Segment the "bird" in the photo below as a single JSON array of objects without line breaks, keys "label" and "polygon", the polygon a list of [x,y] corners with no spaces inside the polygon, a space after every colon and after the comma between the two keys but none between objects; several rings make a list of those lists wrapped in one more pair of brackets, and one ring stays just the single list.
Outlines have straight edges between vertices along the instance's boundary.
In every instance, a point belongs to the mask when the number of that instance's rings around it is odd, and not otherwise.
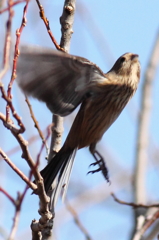
[{"label": "bird", "polygon": [[105,73],[95,64],[85,58],[68,54],[60,51],[49,49],[42,49],[34,47],[22,47],[17,69],[19,86],[26,95],[34,97],[41,101],[45,102],[50,111],[55,114],[63,117],[68,115],[72,112],[80,105],[80,108],[76,116],[66,139],[62,147],[41,172],[44,182],[45,190],[47,194],[56,178],[57,181],[53,197],[57,199],[61,191],[63,192],[63,197],[65,197],[73,164],[77,150],[88,147],[95,160],[94,165],[99,165],[99,168],[88,173],[94,173],[101,170],[105,178],[109,181],[108,172],[104,159],[96,149],[96,145],[101,139],[103,135],[118,117],[137,89],[140,78],[140,64],[138,54],[126,53],[119,57],[109,71]]}]

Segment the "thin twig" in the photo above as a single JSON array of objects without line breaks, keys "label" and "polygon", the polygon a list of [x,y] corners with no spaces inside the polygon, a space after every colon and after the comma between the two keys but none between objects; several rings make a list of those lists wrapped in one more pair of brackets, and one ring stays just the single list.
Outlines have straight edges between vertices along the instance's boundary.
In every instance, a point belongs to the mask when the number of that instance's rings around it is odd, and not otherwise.
[{"label": "thin twig", "polygon": [[13,222],[10,233],[8,240],[11,240],[15,238],[15,234],[17,230],[19,220],[20,216],[21,202],[20,200],[21,196],[18,192],[17,197],[17,199],[15,201],[16,205],[15,203],[15,213],[13,218]]},{"label": "thin twig", "polygon": [[[20,152],[20,148],[21,149],[19,145],[18,145],[14,147],[7,151],[6,150],[6,155],[9,156],[10,156],[18,152],[19,150]],[[35,141],[39,140],[39,134],[31,136],[28,140],[27,138],[28,145],[30,145],[34,143]],[[43,131],[43,135],[45,133],[44,129]],[[47,127],[46,132],[48,128],[49,127]]]},{"label": "thin twig", "polygon": [[8,240],[10,240],[14,239],[15,234],[17,229],[19,218],[21,205],[22,201],[20,201],[21,197],[21,196],[18,192],[17,199],[15,200],[10,196],[8,192],[7,192],[2,188],[0,186],[0,191],[12,202],[15,207],[15,214],[13,218],[13,222],[10,234]]},{"label": "thin twig", "polygon": [[0,74],[0,82],[1,80],[4,76],[6,73],[8,69],[10,47],[11,39],[11,27],[13,15],[14,13],[11,7],[12,7],[12,1],[9,0],[8,3],[8,14],[9,12],[8,19],[6,25],[6,30],[5,41],[4,45],[3,58],[3,68]]},{"label": "thin twig", "polygon": [[[26,25],[27,20],[26,19],[26,15],[29,3],[29,0],[26,0],[26,4],[23,11],[23,15],[21,25],[19,29],[17,29],[16,34],[16,39],[14,55],[12,71],[11,77],[10,81],[8,85],[7,94],[8,99],[12,99],[11,90],[12,90],[12,86],[16,77],[17,60],[19,56],[19,46],[21,34],[23,30],[23,29]],[[8,101],[6,108],[6,118],[8,122],[10,110],[10,108],[11,107]],[[24,129],[22,127],[22,131],[22,133]],[[18,115],[15,115],[15,119],[17,116]],[[20,129],[22,126],[20,124]],[[17,122],[19,118],[20,117],[18,117]]]},{"label": "thin twig", "polygon": [[[23,138],[21,134],[18,133],[18,129],[14,125],[13,123],[7,123],[8,126],[9,124],[8,128],[11,132],[14,137],[15,137],[19,144],[21,148],[22,152],[22,158],[24,158],[27,162],[30,167],[30,170],[31,168],[34,172],[34,175],[37,180],[40,180],[41,178],[41,176],[37,169],[36,165],[35,165],[33,160],[28,150],[28,142]],[[6,116],[4,114],[0,113],[0,118],[2,121],[4,125],[5,127],[6,125]]]},{"label": "thin twig", "polygon": [[[15,201],[15,214],[13,219],[13,223],[10,234],[9,239],[10,240],[14,239],[15,234],[18,226],[19,216],[20,218],[20,212],[22,204],[23,201],[25,196],[28,189],[28,186],[27,183],[22,194],[19,194],[18,192],[17,199]],[[33,171],[31,170],[29,174],[29,181],[31,181],[31,176],[32,178]]]},{"label": "thin twig", "polygon": [[25,96],[25,100],[28,106],[32,120],[33,120],[35,128],[37,129],[40,137],[41,137],[43,145],[46,147],[46,150],[48,156],[49,149],[45,138],[41,130],[37,120],[36,119],[34,113],[32,109],[32,107],[28,98],[26,97],[28,96]]},{"label": "thin twig", "polygon": [[69,212],[70,212],[73,217],[76,224],[81,231],[84,235],[86,240],[92,240],[92,239],[88,232],[83,225],[78,216],[78,215],[75,210],[68,202],[67,200],[66,202],[66,207]]},{"label": "thin twig", "polygon": [[[22,122],[20,117],[19,116],[16,112],[14,107],[12,103],[12,101],[6,94],[2,83],[0,81],[0,89],[2,94],[2,98],[7,102],[7,106],[8,106],[6,109],[7,112],[9,108],[11,109],[13,117],[15,118],[20,128],[18,129],[17,133],[22,133],[26,130],[25,129],[23,122]],[[11,121],[9,117],[9,114],[6,114],[6,127],[7,127],[9,122]]]},{"label": "thin twig", "polygon": [[[25,196],[28,189],[28,184],[26,184],[26,185],[22,194],[21,195],[18,191],[17,198],[15,201],[15,213],[13,218],[13,222],[12,226],[8,240],[10,240],[14,239],[15,234],[17,229],[20,216],[20,212],[22,204],[23,201]],[[32,172],[31,170],[29,176],[29,180],[31,183]]]},{"label": "thin twig", "polygon": [[40,157],[43,150],[44,146],[47,146],[45,144],[48,139],[49,138],[51,133],[50,128],[50,124],[47,128],[47,134],[45,140],[44,138],[44,142],[43,142],[39,152],[37,156],[36,165],[38,166],[40,161]]},{"label": "thin twig", "polygon": [[111,194],[115,201],[119,203],[124,205],[131,206],[134,208],[154,208],[159,207],[159,204],[152,204],[148,205],[142,204],[136,204],[132,202],[126,202],[121,200],[116,197],[114,193],[111,193]]},{"label": "thin twig", "polygon": [[2,157],[13,170],[20,176],[23,181],[25,181],[30,188],[35,191],[37,189],[36,185],[29,180],[21,170],[20,172],[20,169],[16,167],[16,166],[9,158],[1,148],[0,149],[0,154]]},{"label": "thin twig", "polygon": [[9,10],[10,7],[12,7],[13,7],[18,4],[21,3],[26,2],[26,0],[17,0],[19,1],[11,2],[10,5],[11,6],[6,8],[5,8],[1,10],[0,9],[0,14],[1,14]]},{"label": "thin twig", "polygon": [[[13,106],[12,101],[12,97],[11,92],[14,81],[16,77],[16,73],[17,61],[19,54],[19,49],[18,49],[20,41],[21,34],[23,29],[26,24],[26,13],[28,8],[29,0],[26,0],[26,4],[23,11],[23,15],[21,24],[20,28],[16,32],[16,40],[12,72],[11,78],[8,86],[7,95],[1,83],[0,88],[2,95],[3,99],[7,102],[6,112],[6,116],[0,112],[0,119],[3,123],[5,127],[9,129],[18,142],[22,150],[22,158],[26,159],[27,162],[31,170],[29,175],[29,179],[15,166],[4,152],[0,148],[0,154],[4,159],[12,168],[27,184],[22,195],[18,194],[17,200],[15,202],[16,207],[15,212],[12,229],[10,234],[9,239],[13,239],[16,231],[19,217],[22,200],[23,200],[28,188],[28,186],[34,190],[39,196],[40,200],[40,211],[41,217],[38,224],[38,228],[43,228],[47,224],[48,220],[52,218],[52,214],[50,213],[48,204],[49,202],[49,198],[45,193],[43,181],[40,174],[37,169],[37,167],[34,162],[29,153],[27,145],[28,144],[24,139],[20,133],[24,132],[25,129],[22,123]],[[14,117],[17,121],[20,128],[19,130],[10,118],[10,108]],[[31,178],[32,174],[34,174],[37,186],[31,182]],[[8,55],[4,53],[5,57]]]},{"label": "thin twig", "polygon": [[6,190],[1,187],[0,188],[0,192],[2,192],[13,204],[14,205],[15,205],[15,201],[12,197],[7,191],[6,193]]},{"label": "thin twig", "polygon": [[38,6],[40,11],[39,13],[41,18],[43,21],[45,25],[49,35],[57,50],[65,51],[63,50],[65,49],[61,48],[61,47],[57,42],[52,33],[50,27],[48,19],[45,17],[44,9],[42,5],[40,4],[39,0],[36,0]]},{"label": "thin twig", "polygon": [[7,129],[11,130],[16,133],[18,133],[19,129],[17,129],[17,128],[14,124],[12,120],[10,118],[10,121],[6,123],[6,116],[2,113],[0,111],[0,119],[3,123],[3,124]]},{"label": "thin twig", "polygon": [[[27,162],[31,169],[31,174],[33,173],[35,177],[37,186],[29,180],[22,175],[19,169],[17,172],[16,166],[13,165],[13,164],[3,151],[0,152],[3,154],[1,154],[3,158],[7,161],[7,163],[11,165],[12,167],[19,175],[34,191],[34,193],[38,194],[38,195],[40,199],[40,208],[39,212],[41,215],[40,221],[35,223],[37,224],[33,224],[34,222],[33,220],[32,225],[32,230],[34,231],[38,229],[38,231],[41,231],[47,224],[49,219],[52,219],[52,214],[50,213],[48,203],[49,205],[49,199],[47,195],[46,196],[43,183],[43,179],[42,179],[40,174],[30,155],[27,146],[27,142],[23,139],[22,135],[18,134],[14,125],[13,126],[10,124],[11,127],[10,130],[15,138],[16,138],[22,150],[23,154],[22,153],[22,158],[26,159]],[[5,125],[6,123],[6,117],[1,112],[0,114],[0,118]]]}]

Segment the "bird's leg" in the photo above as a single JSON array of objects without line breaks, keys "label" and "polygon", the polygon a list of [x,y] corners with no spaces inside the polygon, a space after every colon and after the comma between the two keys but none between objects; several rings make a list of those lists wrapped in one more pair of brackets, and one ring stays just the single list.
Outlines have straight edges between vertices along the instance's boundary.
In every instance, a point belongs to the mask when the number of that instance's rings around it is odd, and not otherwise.
[{"label": "bird's leg", "polygon": [[99,168],[95,170],[87,172],[89,173],[87,174],[91,173],[93,174],[93,173],[97,172],[102,171],[102,173],[104,177],[107,181],[108,182],[110,182],[108,174],[108,170],[104,160],[100,153],[95,149],[95,145],[90,145],[90,148],[89,149],[95,159],[96,162],[93,163],[89,165],[92,166],[94,166],[98,164],[99,166]]}]

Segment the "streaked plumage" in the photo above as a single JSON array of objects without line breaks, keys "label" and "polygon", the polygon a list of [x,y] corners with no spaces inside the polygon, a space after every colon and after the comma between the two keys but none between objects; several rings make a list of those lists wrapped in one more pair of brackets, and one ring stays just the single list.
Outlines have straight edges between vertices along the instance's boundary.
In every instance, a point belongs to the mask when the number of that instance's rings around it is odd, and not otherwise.
[{"label": "streaked plumage", "polygon": [[[68,185],[69,178],[76,151],[81,148],[88,146],[90,146],[90,151],[96,159],[95,154],[96,152],[99,157],[100,155],[95,149],[96,144],[102,137],[104,133],[118,117],[123,109],[135,92],[137,88],[140,76],[140,66],[137,54],[127,53],[121,56],[115,63],[111,70],[105,74],[97,66],[86,59],[55,51],[45,50],[40,51],[38,47],[29,51],[24,49],[22,51],[18,69],[19,77],[19,85],[25,93],[45,102],[51,111],[56,114],[63,116],[70,114],[80,103],[81,105],[80,109],[75,119],[65,142],[62,148],[45,168],[41,171],[44,181],[46,192],[50,189],[52,183],[58,175],[58,183],[53,196],[57,197],[61,188]],[[107,178],[107,173],[105,173],[105,177]],[[102,167],[99,162],[100,169]]]}]

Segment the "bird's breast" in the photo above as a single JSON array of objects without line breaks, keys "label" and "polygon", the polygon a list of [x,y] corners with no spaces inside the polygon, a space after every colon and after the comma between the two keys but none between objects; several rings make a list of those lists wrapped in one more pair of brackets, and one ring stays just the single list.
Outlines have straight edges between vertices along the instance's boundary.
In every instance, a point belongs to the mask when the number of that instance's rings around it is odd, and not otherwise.
[{"label": "bird's breast", "polygon": [[83,120],[81,124],[81,127],[79,143],[79,148],[82,148],[91,144],[99,141],[107,130],[117,118],[133,94],[133,89],[129,86],[117,86],[111,85],[106,87],[103,91],[90,98],[88,98],[84,105],[85,106],[81,106],[83,111]]}]

